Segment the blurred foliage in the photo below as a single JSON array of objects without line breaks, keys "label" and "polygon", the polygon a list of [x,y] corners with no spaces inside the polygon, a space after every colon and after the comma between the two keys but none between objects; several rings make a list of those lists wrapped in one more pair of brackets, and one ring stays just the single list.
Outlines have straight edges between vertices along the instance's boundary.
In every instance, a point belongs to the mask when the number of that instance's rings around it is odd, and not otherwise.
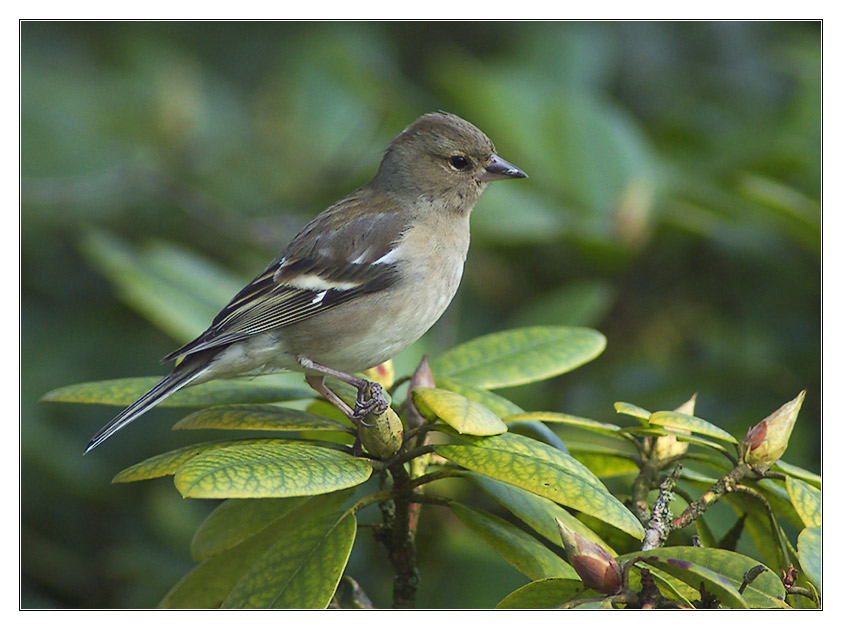
[{"label": "blurred foliage", "polygon": [[[92,456],[80,457],[90,435],[110,417],[108,408],[37,404],[41,394],[69,383],[162,373],[155,361],[197,331],[187,321],[162,331],[119,289],[121,269],[103,268],[92,234],[123,244],[126,252],[173,252],[199,264],[203,281],[226,269],[246,282],[313,216],[371,176],[389,139],[423,112],[444,108],[474,122],[492,138],[501,154],[531,175],[525,186],[490,188],[473,215],[473,243],[460,293],[444,318],[405,360],[493,331],[520,325],[587,325],[604,332],[609,346],[599,359],[570,375],[503,392],[525,410],[546,409],[612,421],[614,400],[631,400],[650,408],[669,408],[700,392],[699,414],[740,437],[782,401],[809,390],[787,461],[820,471],[820,354],[821,30],[818,22],[434,23],[142,23],[24,22],[21,27],[22,321],[21,439],[22,607],[153,607],[190,566],[189,539],[213,503],[182,500],[165,481],[114,488],[108,482],[126,464],[187,443],[167,429],[184,414],[162,408]],[[441,550],[418,539],[422,606],[469,606],[526,582],[504,562],[466,537]],[[361,537],[349,565],[360,576],[381,551]],[[431,508],[421,518],[442,520],[437,527],[465,532],[458,521]],[[365,590],[376,600],[389,585],[374,568]],[[225,287],[197,307],[212,312],[231,296]],[[713,534],[719,539],[735,523],[710,517]],[[436,574],[476,593],[437,582]]]}]

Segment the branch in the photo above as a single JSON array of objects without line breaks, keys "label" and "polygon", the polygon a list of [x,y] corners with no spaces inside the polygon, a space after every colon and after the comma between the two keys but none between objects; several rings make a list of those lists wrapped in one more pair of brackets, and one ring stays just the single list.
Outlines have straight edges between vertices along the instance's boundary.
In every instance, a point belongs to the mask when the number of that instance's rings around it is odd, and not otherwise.
[{"label": "branch", "polygon": [[660,492],[652,508],[651,517],[647,520],[644,541],[642,547],[644,551],[660,547],[664,544],[671,530],[671,516],[669,506],[673,496],[672,490],[678,479],[682,467],[679,463],[670,475],[666,477],[660,485]]},{"label": "branch", "polygon": [[415,510],[410,509],[413,503],[412,480],[402,464],[396,464],[389,467],[394,483],[393,491],[394,497],[392,506],[383,505],[384,528],[381,539],[386,546],[395,575],[393,590],[393,608],[414,608],[419,578],[416,563],[416,553],[414,541]]}]

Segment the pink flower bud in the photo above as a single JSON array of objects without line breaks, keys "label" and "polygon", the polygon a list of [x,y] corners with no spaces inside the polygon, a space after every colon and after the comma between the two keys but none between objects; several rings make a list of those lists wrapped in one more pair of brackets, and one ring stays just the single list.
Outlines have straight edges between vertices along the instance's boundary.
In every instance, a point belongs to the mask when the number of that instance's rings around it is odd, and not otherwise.
[{"label": "pink flower bud", "polygon": [[603,594],[615,594],[622,585],[622,572],[618,563],[604,548],[566,527],[559,519],[555,519],[562,539],[569,562],[584,583],[589,587]]},{"label": "pink flower bud", "polygon": [[749,430],[743,443],[745,451],[744,458],[746,463],[752,467],[761,470],[766,470],[778,460],[786,450],[790,436],[806,393],[802,391],[796,398],[785,404],[776,411]]}]

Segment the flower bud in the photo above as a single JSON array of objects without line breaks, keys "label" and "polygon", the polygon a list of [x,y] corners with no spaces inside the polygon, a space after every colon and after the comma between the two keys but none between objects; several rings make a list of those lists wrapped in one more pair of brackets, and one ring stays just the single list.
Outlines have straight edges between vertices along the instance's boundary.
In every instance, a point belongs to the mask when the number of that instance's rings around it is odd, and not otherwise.
[{"label": "flower bud", "polygon": [[[659,460],[664,461],[682,455],[688,451],[690,443],[678,441],[675,435],[668,435],[655,438],[653,448],[653,452]],[[694,415],[696,398],[696,393],[690,399],[674,410],[687,415]],[[690,432],[672,428],[671,430],[678,434],[685,434],[689,436]]]},{"label": "flower bud", "polygon": [[776,462],[783,454],[787,448],[789,439],[806,393],[802,391],[796,398],[785,404],[776,411],[749,430],[743,443],[744,451],[744,460],[750,467],[765,471]]},{"label": "flower bud", "polygon": [[384,413],[380,414],[371,413],[358,423],[358,432],[360,442],[369,454],[380,459],[388,459],[398,452],[402,444],[403,438],[403,426],[399,417],[390,406]]},{"label": "flower bud", "polygon": [[587,539],[565,526],[559,519],[555,519],[559,530],[568,560],[575,571],[587,586],[603,594],[615,594],[622,585],[622,572],[618,563],[603,547]]},{"label": "flower bud", "polygon": [[394,365],[391,359],[383,363],[367,370],[363,373],[366,379],[373,381],[388,390],[394,383]]}]

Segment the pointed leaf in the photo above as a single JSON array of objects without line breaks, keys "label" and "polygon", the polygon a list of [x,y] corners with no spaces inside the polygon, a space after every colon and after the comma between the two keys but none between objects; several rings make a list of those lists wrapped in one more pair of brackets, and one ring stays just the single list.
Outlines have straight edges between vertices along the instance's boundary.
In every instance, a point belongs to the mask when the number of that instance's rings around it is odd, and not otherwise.
[{"label": "pointed leaf", "polygon": [[577,575],[571,566],[531,536],[504,520],[486,512],[474,509],[458,503],[451,503],[450,507],[455,515],[470,529],[493,548],[509,563],[531,579],[539,579],[547,577],[563,577],[576,579]]},{"label": "pointed leaf", "polygon": [[437,379],[437,386],[442,389],[448,390],[462,395],[469,399],[479,403],[487,408],[498,417],[500,418],[524,412],[521,408],[509,400],[490,391],[469,386],[450,378],[442,377]]},{"label": "pointed leaf", "polygon": [[232,429],[292,431],[352,431],[347,425],[305,411],[267,404],[223,405],[202,409],[189,415],[174,425],[172,429]]},{"label": "pointed leaf", "polygon": [[822,484],[822,480],[821,476],[799,467],[785,462],[783,460],[779,460],[773,465],[773,470],[777,470],[789,476],[805,481],[811,485],[820,489]]},{"label": "pointed leaf", "polygon": [[506,423],[521,420],[532,420],[551,423],[558,423],[604,434],[616,436],[621,427],[617,425],[597,421],[585,418],[567,414],[551,412],[528,412],[502,418]]},{"label": "pointed leaf", "polygon": [[[223,379],[197,385],[179,391],[158,404],[163,407],[189,407],[239,403],[263,403],[310,398],[314,394],[302,388],[293,388],[243,379]],[[42,397],[42,401],[73,403],[90,403],[123,406],[129,405],[158,383],[161,377],[138,377],[85,383],[63,387],[52,391]]]},{"label": "pointed leaf", "polygon": [[[188,446],[157,455],[129,467],[120,472],[112,479],[112,483],[125,483],[151,479],[175,474],[180,467],[195,456],[212,449],[241,444],[252,444],[260,440],[254,439],[250,440],[225,440],[206,442]],[[277,440],[278,443],[287,443],[289,440]]]},{"label": "pointed leaf", "polygon": [[615,449],[604,447],[583,446],[578,444],[571,444],[570,449],[571,454],[598,477],[602,479],[627,475],[635,475],[639,473],[639,467],[635,462],[634,456]]},{"label": "pointed leaf", "polygon": [[347,513],[337,521],[333,515],[314,521],[302,521],[296,530],[279,540],[254,563],[236,585],[222,604],[222,608],[326,608],[331,600],[347,563],[356,536],[356,519],[353,513]]},{"label": "pointed leaf", "polygon": [[590,591],[579,579],[549,578],[531,582],[507,595],[495,608],[500,609],[551,609],[556,608],[569,601],[585,596],[586,590],[595,596],[595,591]]},{"label": "pointed leaf", "polygon": [[[730,449],[716,442],[693,435],[680,434],[676,433],[675,436],[678,441],[697,445],[717,451],[727,457],[732,454],[733,448]],[[732,460],[728,459],[729,463]]]},{"label": "pointed leaf", "polygon": [[746,493],[729,493],[724,498],[724,502],[733,507],[737,516],[743,518],[744,531],[751,539],[759,553],[759,557],[768,567],[777,572],[784,570],[791,560],[788,555],[787,542],[778,522],[775,511],[769,511],[762,499]]},{"label": "pointed leaf", "polygon": [[552,501],[510,484],[494,480],[480,474],[469,472],[464,476],[475,484],[548,541],[559,544],[558,528],[554,521],[558,519],[571,530],[600,545],[613,555],[617,554],[602,538],[560,506]]},{"label": "pointed leaf", "polygon": [[808,484],[792,477],[787,477],[786,482],[786,488],[792,503],[792,504],[807,527],[821,527],[821,492]]},{"label": "pointed leaf", "polygon": [[335,522],[343,515],[342,506],[353,491],[347,490],[329,494],[297,499],[301,503],[293,509],[285,512],[276,520],[234,546],[201,562],[192,570],[169,592],[160,605],[164,608],[219,608],[241,579],[273,545],[281,543],[288,537],[294,537],[301,529],[303,523]]},{"label": "pointed leaf", "polygon": [[367,460],[353,457],[340,451],[301,443],[278,444],[265,440],[257,443],[218,448],[198,455],[179,468],[174,479],[176,487],[184,497],[203,498],[250,498],[298,496],[327,493],[358,485],[368,479],[373,470]]},{"label": "pointed leaf", "polygon": [[746,484],[760,491],[772,509],[776,516],[787,520],[800,531],[802,529],[807,526],[804,522],[796,509],[793,505],[791,497],[787,491],[786,484],[777,480],[767,479],[753,482],[747,481]]},{"label": "pointed leaf", "polygon": [[276,499],[228,499],[215,508],[197,530],[191,542],[191,554],[196,561],[221,553],[254,535],[273,522],[298,509],[309,497],[292,497]]},{"label": "pointed leaf", "polygon": [[453,392],[441,389],[419,387],[412,390],[412,400],[419,409],[425,407],[430,410],[439,418],[462,434],[483,436],[500,434],[507,431],[507,425],[484,406],[461,395]]},{"label": "pointed leaf", "polygon": [[643,528],[631,512],[609,493],[599,480],[571,457],[552,447],[512,434],[505,434],[491,438],[484,438],[475,445],[443,445],[435,447],[438,454],[466,468],[486,475],[494,479],[507,482],[591,515],[639,539],[643,537]]},{"label": "pointed leaf", "polygon": [[658,568],[683,581],[698,590],[699,584],[704,583],[707,590],[717,596],[726,608],[785,608],[785,590],[778,576],[772,571],[767,569],[746,586],[742,594],[738,591],[743,583],[745,574],[760,564],[752,558],[728,550],[677,546],[630,554],[620,556],[619,560],[624,561],[640,556],[650,559],[658,558],[655,564]]},{"label": "pointed leaf", "polygon": [[820,527],[811,527],[803,530],[798,537],[798,560],[807,578],[815,585],[820,593],[822,589],[822,564],[821,560],[822,542],[822,533]]},{"label": "pointed leaf", "polygon": [[652,424],[674,429],[689,431],[737,444],[737,440],[727,432],[712,424],[700,418],[694,416],[673,411],[659,411],[651,414],[648,421]]},{"label": "pointed leaf", "polygon": [[511,422],[506,422],[509,432],[530,438],[551,446],[569,455],[569,451],[563,441],[551,430],[544,424],[538,421],[520,420],[516,420]]},{"label": "pointed leaf", "polygon": [[624,402],[615,402],[614,406],[617,413],[631,416],[648,422],[649,417],[651,416],[651,412],[633,404]]},{"label": "pointed leaf", "polygon": [[596,331],[584,328],[566,327],[531,327],[496,333],[478,338],[451,349],[431,364],[435,377],[445,376],[474,387],[488,389],[512,386],[542,380],[567,372],[593,359],[601,353],[605,346],[605,337]]},{"label": "pointed leaf", "polygon": [[716,572],[705,567],[686,560],[673,558],[668,553],[664,555],[646,555],[646,562],[655,566],[700,590],[703,584],[705,591],[715,596],[719,601],[722,608],[733,609],[745,609],[750,608],[737,589]]},{"label": "pointed leaf", "polygon": [[591,471],[570,455],[554,447],[525,436],[512,433],[508,433],[495,436],[485,437],[462,436],[463,441],[481,448],[517,453],[549,462],[561,467],[573,475],[580,476],[597,486],[604,487],[601,481]]}]

